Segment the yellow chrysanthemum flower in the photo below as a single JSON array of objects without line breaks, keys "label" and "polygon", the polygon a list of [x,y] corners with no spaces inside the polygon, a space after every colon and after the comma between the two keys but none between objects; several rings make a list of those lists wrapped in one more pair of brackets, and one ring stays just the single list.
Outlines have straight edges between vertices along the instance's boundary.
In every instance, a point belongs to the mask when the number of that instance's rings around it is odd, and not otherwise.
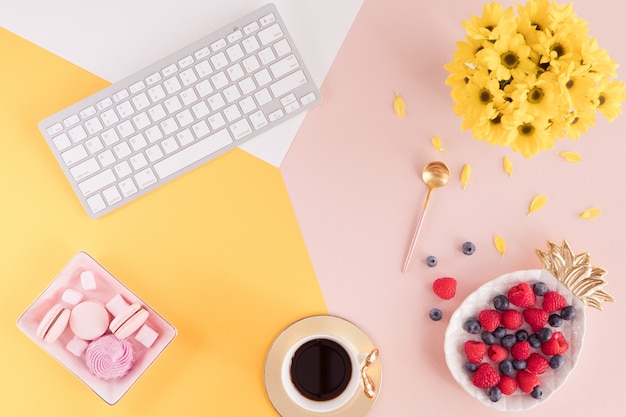
[{"label": "yellow chrysanthemum flower", "polygon": [[611,59],[606,50],[599,48],[596,38],[593,38],[583,43],[581,47],[581,59],[583,65],[589,65],[589,73],[598,83],[605,75],[613,78],[617,78],[616,71],[618,65],[615,61]]},{"label": "yellow chrysanthemum flower", "polygon": [[609,81],[608,78],[604,78],[599,84],[597,94],[597,109],[606,117],[608,121],[613,121],[616,117],[622,113],[621,105],[622,101],[626,100],[625,84],[619,81]]},{"label": "yellow chrysanthemum flower", "polygon": [[474,16],[470,16],[470,21],[464,21],[462,23],[470,37],[480,40],[498,40],[502,35],[507,35],[514,31],[516,26],[514,14],[512,8],[503,9],[502,4],[493,2],[483,6],[483,12],[481,17]]},{"label": "yellow chrysanthemum flower", "polygon": [[533,27],[538,31],[542,31],[551,27],[552,25],[550,18],[550,2],[547,0],[530,0],[524,5],[517,4],[518,12],[521,21],[528,21],[532,27]]},{"label": "yellow chrysanthemum flower", "polygon": [[593,78],[589,76],[589,66],[582,66],[575,63],[571,62],[565,71],[558,76],[559,84],[565,89],[562,89],[564,97],[568,100],[569,106],[568,113],[572,108],[581,110],[592,106],[593,91],[596,87],[596,83]]},{"label": "yellow chrysanthemum flower", "polygon": [[512,101],[524,112],[536,115],[543,115],[547,117],[554,117],[559,110],[559,107],[554,105],[557,100],[556,82],[554,74],[545,72],[538,77],[534,75],[528,75],[522,80],[511,84],[513,90],[510,94]]},{"label": "yellow chrysanthemum flower", "polygon": [[575,110],[568,114],[565,121],[564,126],[567,136],[573,140],[578,140],[581,134],[586,133],[588,129],[594,126],[596,121],[596,112],[592,107],[579,110]]},{"label": "yellow chrysanthemum flower", "polygon": [[506,115],[502,117],[502,121],[509,132],[507,143],[513,151],[521,153],[524,157],[528,158],[536,154],[540,151],[551,149],[554,145],[554,141],[550,133],[550,124],[548,119],[531,115],[518,111],[511,115]]},{"label": "yellow chrysanthemum flower", "polygon": [[536,64],[530,60],[530,54],[531,48],[526,44],[522,35],[517,33],[515,35],[500,38],[492,44],[488,45],[477,53],[477,57],[480,63],[493,72],[497,80],[508,80],[511,78],[522,78],[529,74],[537,72]]},{"label": "yellow chrysanthemum flower", "polygon": [[470,129],[476,122],[486,118],[489,119],[496,116],[496,106],[504,102],[504,92],[500,89],[498,80],[492,79],[487,71],[477,71],[468,82],[464,91],[464,98],[461,100],[457,100],[457,104],[454,107],[455,113],[462,116],[464,121],[461,127],[465,130]]}]

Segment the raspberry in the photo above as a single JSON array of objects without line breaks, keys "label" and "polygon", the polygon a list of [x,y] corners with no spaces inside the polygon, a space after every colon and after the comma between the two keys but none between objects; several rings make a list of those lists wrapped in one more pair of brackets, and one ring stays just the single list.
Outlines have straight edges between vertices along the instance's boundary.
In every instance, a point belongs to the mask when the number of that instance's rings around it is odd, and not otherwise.
[{"label": "raspberry", "polygon": [[545,294],[542,306],[543,310],[548,313],[552,313],[561,310],[567,306],[567,302],[564,296],[557,292],[553,291],[550,291]]},{"label": "raspberry", "polygon": [[527,365],[526,369],[530,372],[537,375],[543,374],[550,366],[550,362],[544,357],[538,353],[534,352],[527,358]]},{"label": "raspberry", "polygon": [[532,392],[534,388],[540,385],[540,381],[538,377],[530,372],[526,370],[522,370],[517,373],[516,378],[518,386],[520,390],[526,393]]},{"label": "raspberry", "polygon": [[480,363],[483,359],[487,351],[487,346],[485,343],[477,341],[470,341],[465,341],[464,349],[467,357],[470,362],[476,364]]},{"label": "raspberry", "polygon": [[521,313],[516,310],[509,309],[502,312],[501,317],[501,323],[506,329],[511,330],[515,330],[519,328],[522,324],[523,319]]},{"label": "raspberry", "polygon": [[521,341],[515,343],[511,348],[511,354],[514,359],[522,361],[528,359],[531,353],[531,347],[529,341]]},{"label": "raspberry", "polygon": [[526,322],[530,325],[533,332],[537,332],[542,329],[545,325],[548,319],[548,313],[541,309],[537,308],[528,308],[523,311],[523,315]]},{"label": "raspberry", "polygon": [[523,282],[511,288],[508,293],[508,298],[511,303],[519,307],[524,308],[528,308],[534,306],[536,302],[536,296],[533,290],[528,283]]},{"label": "raspberry", "polygon": [[541,345],[542,352],[546,355],[560,355],[566,352],[569,346],[566,339],[561,332],[554,332],[549,340]]},{"label": "raspberry", "polygon": [[508,350],[502,346],[497,344],[493,344],[488,347],[487,354],[490,360],[497,363],[505,360],[508,356]]},{"label": "raspberry", "polygon": [[483,363],[478,366],[476,370],[472,375],[472,381],[475,386],[479,388],[491,388],[497,385],[500,380],[500,376],[496,370],[488,363]]},{"label": "raspberry", "polygon": [[496,310],[484,310],[479,313],[478,318],[479,323],[485,330],[489,332],[493,332],[500,324],[500,312]]},{"label": "raspberry", "polygon": [[518,386],[516,381],[513,377],[505,375],[502,375],[498,384],[498,387],[504,395],[509,395],[513,394],[516,390]]},{"label": "raspberry", "polygon": [[443,277],[435,280],[432,287],[435,294],[442,299],[447,300],[453,298],[456,292],[456,287],[457,283],[456,279],[449,277]]}]

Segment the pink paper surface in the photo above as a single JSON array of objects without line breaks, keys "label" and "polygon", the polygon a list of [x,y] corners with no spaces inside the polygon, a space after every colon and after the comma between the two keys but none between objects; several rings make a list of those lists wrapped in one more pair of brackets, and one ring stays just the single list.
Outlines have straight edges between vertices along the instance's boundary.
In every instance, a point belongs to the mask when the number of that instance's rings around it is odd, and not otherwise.
[{"label": "pink paper surface", "polygon": [[[441,416],[497,416],[503,413],[483,406],[456,383],[446,367],[443,348],[444,334],[450,316],[465,297],[484,283],[504,273],[542,267],[533,249],[545,249],[546,239],[559,244],[566,239],[576,253],[590,252],[592,264],[608,269],[606,290],[619,301],[605,305],[604,312],[587,309],[587,334],[579,364],[563,387],[548,400],[531,411],[535,416],[582,415],[597,411],[600,398],[605,415],[623,414],[621,380],[626,370],[622,356],[623,332],[615,330],[616,318],[626,316],[623,254],[626,205],[623,181],[625,115],[610,124],[599,115],[597,124],[578,141],[562,140],[553,149],[528,160],[506,148],[494,147],[472,139],[469,132],[460,130],[461,119],[454,115],[443,66],[452,59],[455,43],[465,35],[461,22],[482,13],[483,1],[436,1],[366,0],[322,88],[324,104],[310,111],[281,168],[305,240],[330,313],[345,317],[360,326],[380,349],[386,383],[370,416],[436,415]],[[590,33],[616,62],[626,64],[623,18],[626,2],[580,0],[574,4],[575,13],[589,22]],[[403,275],[400,270],[428,188],[421,181],[421,169],[432,160],[442,160],[450,166],[453,176],[445,188],[434,190],[409,271]],[[459,283],[456,297],[448,302],[438,299],[431,291],[433,279],[443,276],[455,276]],[[391,105],[396,91],[407,101],[406,118],[397,118]],[[532,198],[545,193],[548,203],[539,211],[526,215]],[[591,221],[576,217],[589,206],[602,208],[602,215]],[[556,154],[560,151],[573,151],[582,155],[582,163],[568,163]],[[461,169],[466,163],[472,166],[472,177],[464,190],[460,181]],[[494,249],[494,235],[505,237],[508,247],[503,257]],[[514,164],[514,173],[510,178],[502,168],[502,156],[508,156]],[[460,249],[464,241],[475,242],[476,254],[466,257]],[[434,307],[442,308],[444,319],[432,323],[427,312]],[[441,137],[446,153],[435,150],[430,141],[435,134]],[[433,254],[440,260],[436,268],[426,267],[424,259]],[[622,66],[617,71],[620,80],[626,80]]]}]

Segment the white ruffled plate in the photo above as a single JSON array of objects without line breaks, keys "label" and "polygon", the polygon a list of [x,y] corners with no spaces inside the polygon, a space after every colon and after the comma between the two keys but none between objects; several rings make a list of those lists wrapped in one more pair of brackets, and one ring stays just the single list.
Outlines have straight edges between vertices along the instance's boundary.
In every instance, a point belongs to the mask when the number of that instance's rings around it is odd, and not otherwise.
[{"label": "white ruffled plate", "polygon": [[[455,380],[471,395],[487,406],[504,411],[520,411],[529,409],[547,400],[567,379],[577,362],[582,349],[585,330],[585,305],[560,283],[546,270],[524,270],[505,274],[483,285],[467,297],[451,317],[445,336],[444,349],[447,365]],[[564,322],[562,326],[556,330],[562,332],[569,344],[569,348],[564,355],[565,362],[562,368],[555,370],[549,369],[539,377],[544,393],[543,399],[536,399],[518,389],[513,395],[505,395],[497,402],[492,402],[485,390],[474,386],[471,380],[471,375],[464,367],[467,360],[464,350],[464,343],[468,340],[480,340],[480,334],[473,335],[464,330],[463,326],[466,320],[477,315],[482,309],[493,309],[492,298],[499,294],[506,294],[511,287],[523,282],[527,282],[532,285],[536,281],[544,281],[550,290],[556,290],[564,296],[569,304],[575,306],[577,314],[573,320]],[[523,327],[530,331],[525,322]]]}]

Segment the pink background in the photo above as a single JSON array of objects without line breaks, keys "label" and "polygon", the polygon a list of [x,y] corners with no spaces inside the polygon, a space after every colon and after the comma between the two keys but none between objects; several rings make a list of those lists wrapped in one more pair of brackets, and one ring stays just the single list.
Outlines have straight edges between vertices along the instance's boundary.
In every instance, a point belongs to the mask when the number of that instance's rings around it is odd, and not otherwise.
[{"label": "pink background", "polygon": [[[596,411],[601,403],[605,415],[623,415],[623,378],[626,368],[622,353],[624,339],[621,318],[626,316],[623,243],[625,201],[622,177],[626,144],[623,137],[626,115],[609,124],[601,115],[595,127],[578,141],[562,140],[554,149],[527,160],[507,148],[493,147],[470,138],[470,133],[460,131],[460,119],[453,114],[443,65],[451,60],[456,42],[466,34],[460,22],[481,13],[484,1],[366,0],[321,89],[325,103],[310,111],[281,168],[292,202],[330,313],[348,318],[363,328],[380,348],[383,367],[383,389],[371,416],[439,415],[444,416],[478,416],[501,415],[471,398],[454,382],[444,363],[443,338],[449,317],[467,295],[483,283],[509,271],[541,268],[533,249],[545,249],[546,239],[559,244],[566,239],[576,253],[590,252],[592,264],[608,269],[606,289],[619,302],[606,304],[603,312],[587,309],[587,333],[582,358],[567,383],[551,399],[532,411],[533,415],[581,415]],[[589,22],[590,32],[618,63],[626,63],[623,17],[626,13],[626,3],[606,0],[582,0],[574,3],[575,13]],[[442,160],[450,166],[453,177],[446,187],[434,191],[410,270],[403,275],[401,268],[413,228],[428,189],[421,181],[421,168],[432,160]],[[435,277],[454,276],[459,282],[456,298],[444,302],[433,295],[430,286]],[[406,118],[398,119],[392,111],[394,92],[401,93],[407,104]],[[543,210],[526,215],[531,199],[541,193],[549,199]],[[602,208],[601,216],[592,220],[581,220],[576,216],[589,206]],[[581,163],[567,163],[556,151],[575,151],[584,157]],[[497,253],[492,242],[496,234],[504,236],[508,246],[504,257]],[[461,189],[460,172],[466,162],[473,168],[468,187]],[[461,254],[460,245],[467,240],[475,242],[478,251],[470,257]],[[444,320],[432,323],[427,314],[432,307],[442,308]],[[509,156],[515,168],[511,178],[502,169],[502,156]],[[435,150],[429,142],[434,134],[441,136],[446,153]],[[424,258],[436,254],[440,264],[435,268],[425,267]],[[626,80],[623,67],[618,69],[621,82]]]}]

